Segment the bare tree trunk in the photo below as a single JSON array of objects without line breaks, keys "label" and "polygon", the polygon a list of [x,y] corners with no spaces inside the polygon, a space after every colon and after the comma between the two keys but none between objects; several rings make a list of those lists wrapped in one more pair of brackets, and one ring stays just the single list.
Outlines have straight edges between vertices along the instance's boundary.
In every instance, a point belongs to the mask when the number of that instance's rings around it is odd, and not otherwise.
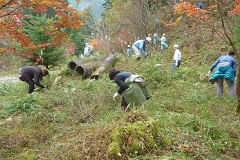
[{"label": "bare tree trunk", "polygon": [[94,73],[92,73],[91,78],[92,79],[98,79],[100,75],[101,74],[105,71],[107,70],[105,69],[109,69],[109,68],[114,66],[114,63],[119,59],[115,56],[117,55],[111,54],[105,59],[105,60],[103,64],[99,67],[98,67]]},{"label": "bare tree trunk", "polygon": [[[229,35],[227,31],[227,27],[228,26],[228,28],[230,28],[231,31],[231,28],[229,26],[228,22],[226,21],[226,24],[224,20],[223,13],[220,6],[219,5],[218,1],[216,0],[215,0],[220,14],[221,22],[225,37],[226,37],[230,45],[234,51],[236,56],[237,61],[240,61],[240,56],[237,48],[231,37]],[[237,68],[237,72],[236,89],[237,105],[237,108],[240,109],[240,70],[238,69]],[[229,32],[231,33],[233,32]],[[227,24],[227,25],[226,27],[226,25]]]}]

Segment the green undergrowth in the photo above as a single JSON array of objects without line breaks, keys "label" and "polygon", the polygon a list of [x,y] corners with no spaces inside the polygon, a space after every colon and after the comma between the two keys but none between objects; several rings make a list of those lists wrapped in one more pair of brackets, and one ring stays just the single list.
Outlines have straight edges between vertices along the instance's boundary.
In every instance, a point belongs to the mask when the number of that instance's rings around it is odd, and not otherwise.
[{"label": "green undergrowth", "polygon": [[[216,97],[216,85],[211,85],[208,81],[207,72],[211,63],[206,60],[204,56],[196,56],[202,63],[198,65],[195,61],[191,61],[186,57],[189,53],[186,49],[182,48],[183,58],[182,65],[178,68],[171,70],[173,52],[171,48],[162,53],[152,52],[151,56],[136,61],[135,56],[129,57],[119,54],[119,60],[114,66],[122,71],[130,71],[142,75],[147,78],[148,85],[154,96],[141,106],[134,106],[127,111],[121,110],[120,103],[112,101],[112,97],[119,87],[113,82],[109,80],[107,72],[102,73],[98,80],[88,78],[84,79],[73,71],[67,68],[67,62],[49,76],[44,78],[42,83],[48,87],[44,89],[38,89],[33,94],[27,95],[28,84],[20,81],[0,83],[0,128],[1,132],[0,153],[0,159],[125,159],[237,159],[240,155],[240,140],[239,115],[234,115],[234,108],[236,104],[236,99],[227,97],[227,88],[223,97]],[[63,77],[56,81],[57,76]],[[154,66],[161,63],[161,67]],[[207,57],[211,56],[210,52]]]}]

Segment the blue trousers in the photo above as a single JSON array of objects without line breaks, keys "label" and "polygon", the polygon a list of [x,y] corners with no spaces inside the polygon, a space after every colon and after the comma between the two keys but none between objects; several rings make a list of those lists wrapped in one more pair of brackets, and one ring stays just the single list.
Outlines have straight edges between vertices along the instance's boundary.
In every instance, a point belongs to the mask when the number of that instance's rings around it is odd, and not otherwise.
[{"label": "blue trousers", "polygon": [[178,67],[178,69],[181,64],[181,60],[178,60],[178,65],[176,65],[176,61],[175,59],[170,69],[173,70],[175,68],[173,67]]}]

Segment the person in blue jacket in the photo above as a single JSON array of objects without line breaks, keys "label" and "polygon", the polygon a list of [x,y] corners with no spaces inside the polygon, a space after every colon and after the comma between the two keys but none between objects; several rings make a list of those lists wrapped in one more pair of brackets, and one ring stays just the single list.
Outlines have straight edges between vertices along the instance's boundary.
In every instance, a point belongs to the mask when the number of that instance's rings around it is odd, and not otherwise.
[{"label": "person in blue jacket", "polygon": [[203,6],[202,1],[198,1],[198,3],[197,4],[200,9],[202,9]]},{"label": "person in blue jacket", "polygon": [[159,40],[160,42],[160,39],[157,33],[154,33],[153,38],[153,43],[154,47],[156,47],[158,42]]},{"label": "person in blue jacket", "polygon": [[234,57],[235,54],[234,51],[229,51],[229,53],[218,58],[212,65],[208,73],[211,74],[214,69],[216,66],[216,69],[214,73],[212,75],[209,80],[212,84],[215,82],[217,83],[217,94],[221,96],[223,95],[223,83],[224,79],[225,79],[228,86],[228,93],[230,97],[234,96],[234,82],[236,75],[236,70],[237,66],[236,61]]},{"label": "person in blue jacket", "polygon": [[85,46],[83,56],[91,56],[93,52],[94,49],[93,46],[89,45],[89,43],[86,43]]},{"label": "person in blue jacket", "polygon": [[168,48],[167,41],[164,33],[160,39],[161,43],[161,49],[160,50],[161,52],[167,49]]},{"label": "person in blue jacket", "polygon": [[137,57],[137,60],[140,60],[141,54],[142,51],[144,54],[145,59],[148,55],[147,50],[147,49],[146,45],[151,43],[151,37],[146,37],[146,39],[141,40],[137,40],[137,41],[133,43],[132,48]]}]

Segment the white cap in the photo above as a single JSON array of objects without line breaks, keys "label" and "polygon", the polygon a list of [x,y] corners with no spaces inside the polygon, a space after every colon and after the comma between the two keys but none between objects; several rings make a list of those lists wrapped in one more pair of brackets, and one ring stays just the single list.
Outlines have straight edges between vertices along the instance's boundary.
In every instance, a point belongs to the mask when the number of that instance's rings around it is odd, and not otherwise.
[{"label": "white cap", "polygon": [[151,42],[151,37],[146,37],[146,39],[150,44]]},{"label": "white cap", "polygon": [[172,47],[177,48],[178,48],[178,45],[176,44]]}]

